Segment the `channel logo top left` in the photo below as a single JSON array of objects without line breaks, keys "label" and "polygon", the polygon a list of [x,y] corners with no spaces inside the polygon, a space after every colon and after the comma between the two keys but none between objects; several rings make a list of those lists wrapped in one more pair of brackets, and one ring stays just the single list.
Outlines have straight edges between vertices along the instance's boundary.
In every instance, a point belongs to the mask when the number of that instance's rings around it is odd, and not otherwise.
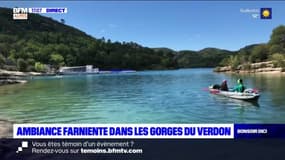
[{"label": "channel logo top left", "polygon": [[13,19],[16,20],[27,20],[28,18],[28,8],[13,8]]},{"label": "channel logo top left", "polygon": [[27,20],[28,18],[28,13],[42,14],[51,13],[56,13],[60,14],[67,13],[67,8],[60,7],[44,8],[36,7],[38,8],[13,8],[13,19],[16,20]]}]

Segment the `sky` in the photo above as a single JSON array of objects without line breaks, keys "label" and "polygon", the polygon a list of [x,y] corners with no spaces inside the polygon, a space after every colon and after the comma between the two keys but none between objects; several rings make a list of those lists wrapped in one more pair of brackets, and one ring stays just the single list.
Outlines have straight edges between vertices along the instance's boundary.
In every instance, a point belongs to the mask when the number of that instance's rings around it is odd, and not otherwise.
[{"label": "sky", "polygon": [[[18,7],[68,7],[68,13],[64,14],[44,14],[44,16],[51,17],[56,20],[65,19],[65,24],[75,27],[96,38],[100,38],[104,37],[113,41],[128,42],[132,41],[148,47],[165,47],[177,50],[200,50],[208,47],[212,47],[230,50],[237,50],[247,45],[259,43],[266,43],[270,38],[271,33],[274,28],[285,23],[285,2],[244,2],[216,1],[212,2],[204,1],[131,1],[63,1],[44,2],[34,1],[15,1],[9,2],[1,1],[0,6],[9,8]],[[253,18],[250,13],[241,13],[240,9],[258,9],[263,8],[272,8],[272,20],[262,20],[259,18]]]}]

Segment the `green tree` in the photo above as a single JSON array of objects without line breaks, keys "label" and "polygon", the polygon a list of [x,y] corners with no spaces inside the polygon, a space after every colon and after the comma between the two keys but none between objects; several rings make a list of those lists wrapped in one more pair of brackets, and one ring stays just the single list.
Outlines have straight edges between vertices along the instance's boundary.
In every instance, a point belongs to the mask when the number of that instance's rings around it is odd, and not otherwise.
[{"label": "green tree", "polygon": [[36,61],[32,58],[28,58],[30,59],[27,59],[27,64],[33,66],[34,66],[35,62]]},{"label": "green tree", "polygon": [[277,53],[284,53],[284,50],[280,45],[274,44],[270,46],[269,52],[271,55]]},{"label": "green tree", "polygon": [[50,63],[56,67],[57,68],[58,68],[64,65],[64,57],[61,55],[56,53],[52,53],[54,54],[51,54],[50,59]]},{"label": "green tree", "polygon": [[219,64],[219,66],[228,66],[230,64],[229,61],[230,58],[228,57],[229,58],[224,58]]},{"label": "green tree", "polygon": [[228,62],[231,67],[232,70],[234,70],[238,69],[239,64],[240,64],[239,60],[237,56],[230,56]]},{"label": "green tree", "polygon": [[16,66],[17,65],[17,61],[15,57],[14,59],[14,57],[10,55],[7,59],[6,57],[6,63],[7,65]]},{"label": "green tree", "polygon": [[71,66],[76,65],[76,57],[71,55],[72,54],[68,54],[65,59],[65,63],[67,66]]},{"label": "green tree", "polygon": [[284,55],[279,53],[276,53],[271,56],[271,60],[273,61],[275,67],[280,67],[284,68],[285,66],[285,56]]},{"label": "green tree", "polygon": [[19,71],[25,72],[27,69],[28,64],[27,64],[25,60],[21,58],[17,59],[17,67]]},{"label": "green tree", "polygon": [[45,65],[39,62],[36,62],[35,65],[35,67],[34,67],[37,72],[46,72],[46,68]]},{"label": "green tree", "polygon": [[285,26],[283,25],[281,25],[277,27],[273,30],[269,43],[269,45],[277,45],[283,47],[281,48],[285,48]]},{"label": "green tree", "polygon": [[266,60],[267,60],[269,53],[268,55],[269,51],[268,46],[264,44],[262,45],[261,45],[254,47],[252,52],[250,56],[250,61],[253,62],[260,62]]},{"label": "green tree", "polygon": [[0,67],[2,67],[5,63],[6,59],[5,58],[1,53],[0,56]]}]

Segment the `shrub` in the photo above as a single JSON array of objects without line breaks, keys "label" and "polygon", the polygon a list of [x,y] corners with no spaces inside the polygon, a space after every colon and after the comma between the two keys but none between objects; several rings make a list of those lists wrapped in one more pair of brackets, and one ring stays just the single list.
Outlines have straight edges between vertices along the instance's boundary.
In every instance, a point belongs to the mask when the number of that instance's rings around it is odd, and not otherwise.
[{"label": "shrub", "polygon": [[31,58],[30,57],[27,61],[28,65],[33,66],[34,66],[35,62],[35,60]]},{"label": "shrub", "polygon": [[250,63],[246,63],[242,65],[242,69],[245,70],[251,70],[251,64]]},{"label": "shrub", "polygon": [[266,45],[257,45],[259,46],[255,46],[252,51],[251,56],[250,54],[249,60],[254,63],[259,62],[261,62],[267,59],[268,57],[268,51],[269,53],[268,46]]},{"label": "shrub", "polygon": [[31,65],[28,65],[26,71],[31,72],[35,71],[35,67]]},{"label": "shrub", "polygon": [[0,55],[0,66],[2,67],[5,63],[5,58],[1,53]]},{"label": "shrub", "polygon": [[4,64],[3,69],[10,71],[17,71],[18,70],[16,66],[6,65],[5,66]]},{"label": "shrub", "polygon": [[46,70],[46,69],[45,65],[39,62],[36,62],[34,68],[36,72],[45,72]]},{"label": "shrub", "polygon": [[280,67],[285,68],[285,56],[284,55],[279,53],[276,53],[271,56],[271,60],[273,61],[274,67]]},{"label": "shrub", "polygon": [[236,56],[230,56],[229,61],[229,65],[230,65],[232,70],[234,70],[238,69],[239,63],[240,63],[238,57]]},{"label": "shrub", "polygon": [[59,67],[64,65],[64,57],[62,55],[58,54],[51,54],[50,59],[50,63],[53,65],[57,68],[59,68]]},{"label": "shrub", "polygon": [[24,73],[27,69],[27,65],[28,66],[26,61],[24,59],[20,58],[17,60],[17,67],[19,71],[23,71]]},{"label": "shrub", "polygon": [[9,56],[6,60],[6,64],[9,65],[10,65],[13,66],[11,65],[16,66],[17,64],[17,62],[13,57]]}]

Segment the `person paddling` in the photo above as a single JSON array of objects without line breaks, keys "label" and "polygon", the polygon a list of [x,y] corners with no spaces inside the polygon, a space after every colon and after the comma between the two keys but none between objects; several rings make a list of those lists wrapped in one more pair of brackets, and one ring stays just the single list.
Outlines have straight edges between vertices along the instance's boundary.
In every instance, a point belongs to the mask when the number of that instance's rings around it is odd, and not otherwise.
[{"label": "person paddling", "polygon": [[228,91],[228,89],[227,80],[223,80],[222,84],[220,86],[220,90],[224,91]]},{"label": "person paddling", "polygon": [[245,85],[244,87],[242,79],[238,79],[237,82],[237,84],[233,90],[234,91],[239,92],[243,92],[245,89]]}]

